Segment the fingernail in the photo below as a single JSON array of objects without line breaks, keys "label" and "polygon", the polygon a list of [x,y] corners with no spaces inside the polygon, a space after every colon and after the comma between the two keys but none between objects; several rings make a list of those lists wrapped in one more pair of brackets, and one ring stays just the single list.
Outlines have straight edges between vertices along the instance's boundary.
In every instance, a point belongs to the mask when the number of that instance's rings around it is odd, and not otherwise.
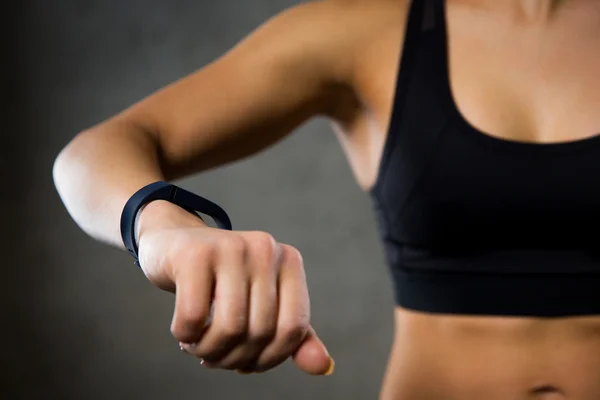
[{"label": "fingernail", "polygon": [[328,369],[325,373],[324,376],[329,376],[333,374],[335,369],[335,361],[330,356],[330,364]]},{"label": "fingernail", "polygon": [[203,358],[199,358],[199,363],[200,365],[204,365],[205,364],[205,360]]}]

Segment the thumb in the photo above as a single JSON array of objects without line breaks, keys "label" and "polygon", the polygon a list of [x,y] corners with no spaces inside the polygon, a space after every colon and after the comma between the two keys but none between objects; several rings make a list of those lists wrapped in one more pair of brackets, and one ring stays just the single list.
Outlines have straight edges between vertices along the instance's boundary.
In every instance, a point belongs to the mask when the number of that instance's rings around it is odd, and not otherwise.
[{"label": "thumb", "polygon": [[314,330],[311,326],[304,340],[296,351],[292,357],[294,364],[301,370],[311,375],[323,375],[327,376],[333,374],[335,363],[329,354],[325,346],[317,336]]}]

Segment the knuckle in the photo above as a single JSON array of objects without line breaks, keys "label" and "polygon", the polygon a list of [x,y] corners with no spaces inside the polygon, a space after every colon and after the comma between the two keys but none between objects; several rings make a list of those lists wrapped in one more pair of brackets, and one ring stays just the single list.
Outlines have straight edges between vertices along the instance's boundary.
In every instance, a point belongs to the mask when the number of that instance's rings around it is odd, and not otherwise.
[{"label": "knuckle", "polygon": [[177,338],[185,339],[190,337],[195,336],[200,332],[204,324],[208,317],[207,313],[195,312],[197,313],[188,312],[186,313],[179,313],[171,325],[171,333]]},{"label": "knuckle", "polygon": [[276,328],[274,325],[270,326],[266,326],[255,329],[251,331],[249,335],[249,339],[253,344],[261,346],[267,344],[273,340],[276,334]]},{"label": "knuckle", "polygon": [[174,267],[179,268],[183,268],[191,265],[195,265],[199,262],[208,262],[214,257],[215,249],[213,245],[209,243],[195,243],[190,245],[182,247],[173,252],[171,262]]},{"label": "knuckle", "polygon": [[288,254],[288,258],[290,262],[291,266],[298,267],[303,267],[303,259],[302,255],[300,251],[294,247],[290,246],[287,247]]},{"label": "knuckle", "polygon": [[283,339],[288,342],[298,342],[304,339],[307,333],[309,328],[309,324],[306,318],[298,318],[300,319],[283,324],[280,328],[280,333]]},{"label": "knuckle", "polygon": [[174,323],[172,323],[170,329],[171,334],[176,338],[181,340],[185,339],[182,337],[185,336],[185,332],[182,331],[180,326],[178,324]]},{"label": "knuckle", "polygon": [[219,361],[219,366],[221,369],[232,370],[237,370],[246,368],[252,361],[255,356],[250,350],[246,348],[242,348],[238,347],[224,358]]},{"label": "knuckle", "polygon": [[171,324],[171,330],[170,328],[171,333],[177,340],[184,341],[188,341],[194,337],[194,331],[184,324],[176,322]]},{"label": "knuckle", "polygon": [[253,235],[253,241],[259,248],[263,248],[267,250],[271,250],[275,247],[276,241],[274,237],[270,234],[266,232],[258,231],[260,232],[254,232]]},{"label": "knuckle", "polygon": [[279,267],[279,261],[281,258],[281,250],[280,246],[274,238],[269,233],[258,232],[251,242],[253,257],[255,257],[253,264],[258,270],[267,273],[273,272],[275,270]]},{"label": "knuckle", "polygon": [[277,254],[277,242],[274,237],[270,234],[265,232],[253,232],[251,241],[253,249],[259,254],[263,257],[267,258],[269,262],[273,261]]},{"label": "knuckle", "polygon": [[227,347],[228,343],[221,341],[214,343],[205,343],[201,341],[194,349],[194,355],[199,358],[211,364],[219,363],[226,354]]},{"label": "knuckle", "polygon": [[286,361],[289,356],[288,354],[272,354],[274,355],[261,356],[257,362],[254,369],[258,372],[261,373],[271,370],[275,368]]},{"label": "knuckle", "polygon": [[238,321],[228,323],[222,326],[220,330],[220,335],[224,341],[228,342],[239,341],[245,338],[247,333],[246,324],[241,321],[241,317]]},{"label": "knuckle", "polygon": [[236,361],[222,361],[220,362],[219,363],[219,368],[223,370],[232,371],[236,370],[236,369],[240,368],[241,365],[242,364]]},{"label": "knuckle", "polygon": [[244,359],[239,359],[241,360],[227,361],[223,362],[221,368],[225,370],[232,371],[238,371],[243,369],[247,367],[249,362],[248,361]]},{"label": "knuckle", "polygon": [[236,235],[228,235],[219,241],[218,247],[220,251],[229,254],[233,254],[241,256],[246,252],[246,244],[244,240],[240,237]]},{"label": "knuckle", "polygon": [[178,320],[180,320],[183,325],[188,326],[201,326],[207,321],[209,317],[210,311],[206,309],[199,304],[195,302],[188,302],[188,303],[181,305],[177,311],[178,313]]}]

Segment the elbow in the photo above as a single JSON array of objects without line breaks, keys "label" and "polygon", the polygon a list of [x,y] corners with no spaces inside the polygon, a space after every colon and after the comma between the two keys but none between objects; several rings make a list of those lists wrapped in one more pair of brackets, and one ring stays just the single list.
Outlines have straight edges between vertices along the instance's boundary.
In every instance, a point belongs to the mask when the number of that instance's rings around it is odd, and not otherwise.
[{"label": "elbow", "polygon": [[77,135],[59,152],[54,161],[52,169],[52,176],[55,187],[59,195],[64,201],[64,197],[66,194],[66,190],[69,184],[77,170],[76,166],[77,154],[77,143],[86,133],[82,132]]},{"label": "elbow", "polygon": [[105,220],[110,219],[102,213],[102,199],[95,187],[100,179],[98,172],[102,170],[96,152],[102,147],[98,140],[94,130],[88,130],[79,133],[57,154],[52,167],[52,177],[57,193],[72,221],[86,234],[92,238],[102,241],[110,240],[105,232]]},{"label": "elbow", "polygon": [[54,184],[59,196],[63,197],[64,188],[68,180],[69,175],[68,171],[74,169],[69,167],[72,163],[73,158],[72,151],[72,145],[73,143],[81,133],[78,135],[59,152],[54,161],[52,168],[52,176]]},{"label": "elbow", "polygon": [[87,232],[82,222],[80,213],[77,212],[78,192],[77,188],[81,185],[81,181],[85,169],[82,164],[82,159],[86,158],[82,153],[79,141],[85,140],[86,132],[82,132],[75,136],[58,154],[53,162],[52,171],[52,177],[54,185],[58,195],[70,216],[71,216],[76,224]]},{"label": "elbow", "polygon": [[148,133],[128,123],[115,120],[108,123],[104,123],[78,133],[56,156],[52,169],[52,177],[57,192],[67,212],[79,228],[94,239],[116,243],[118,236],[118,222],[124,198],[128,197],[131,191],[145,181],[154,180],[162,175],[156,155],[156,144]]}]

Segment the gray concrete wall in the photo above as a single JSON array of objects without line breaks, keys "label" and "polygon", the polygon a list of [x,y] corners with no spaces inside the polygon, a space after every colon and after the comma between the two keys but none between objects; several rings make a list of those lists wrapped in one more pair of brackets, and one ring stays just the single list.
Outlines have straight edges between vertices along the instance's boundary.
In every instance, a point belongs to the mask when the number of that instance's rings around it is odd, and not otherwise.
[{"label": "gray concrete wall", "polygon": [[288,364],[266,374],[247,376],[203,369],[195,360],[181,353],[169,330],[174,298],[150,285],[126,254],[90,240],[74,225],[60,202],[51,180],[52,161],[60,149],[80,130],[98,122],[171,81],[198,68],[221,54],[268,17],[294,3],[290,0],[218,1],[160,0],[117,0],[61,1],[34,0],[21,2],[20,9],[6,13],[3,40],[10,62],[2,65],[3,89],[2,178],[13,186],[2,189],[3,237],[3,361],[8,372],[0,389],[11,399],[287,399],[376,399],[392,335],[392,303],[391,289],[368,198],[353,181],[339,145],[324,121],[313,121],[275,147],[251,159],[185,180],[181,184],[220,203],[229,211],[237,229],[267,230],[281,241],[297,246],[304,254],[313,308],[313,321],[337,362],[335,375],[325,378],[306,377]]}]

